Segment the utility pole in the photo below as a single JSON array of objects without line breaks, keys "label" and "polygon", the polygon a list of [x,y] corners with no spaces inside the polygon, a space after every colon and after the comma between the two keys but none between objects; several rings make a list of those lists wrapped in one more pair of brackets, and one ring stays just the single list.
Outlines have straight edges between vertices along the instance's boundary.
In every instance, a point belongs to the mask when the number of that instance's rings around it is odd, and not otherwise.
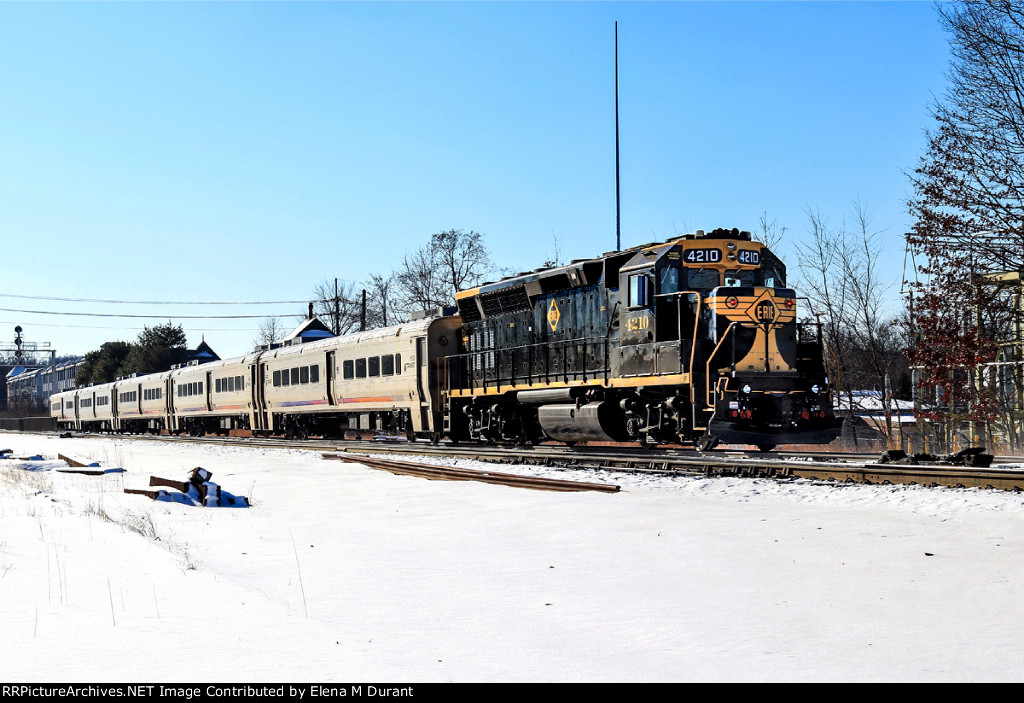
[{"label": "utility pole", "polygon": [[360,331],[365,331],[366,327],[366,318],[367,306],[366,289],[362,289],[362,296],[360,318]]},{"label": "utility pole", "polygon": [[336,336],[340,334],[340,299],[338,289],[338,279],[334,278],[334,311],[333,316],[334,320],[333,331]]}]

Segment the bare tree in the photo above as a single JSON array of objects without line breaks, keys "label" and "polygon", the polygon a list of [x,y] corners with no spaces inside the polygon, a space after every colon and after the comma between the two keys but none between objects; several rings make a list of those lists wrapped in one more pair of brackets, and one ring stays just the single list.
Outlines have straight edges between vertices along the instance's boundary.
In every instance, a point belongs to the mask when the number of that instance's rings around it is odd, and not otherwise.
[{"label": "bare tree", "polygon": [[474,231],[465,232],[461,230],[449,230],[431,235],[431,248],[440,267],[440,277],[452,300],[457,292],[478,284],[494,270],[490,259],[489,253],[483,242],[483,235]]},{"label": "bare tree", "polygon": [[767,211],[764,211],[758,221],[758,234],[757,239],[769,249],[774,251],[785,235],[789,228],[783,226],[779,226],[774,218],[769,221]]},{"label": "bare tree", "polygon": [[552,230],[552,242],[553,250],[551,254],[549,254],[542,267],[549,268],[558,267],[564,264],[562,254],[560,241],[557,235]]},{"label": "bare tree", "polygon": [[410,311],[451,304],[457,292],[476,285],[493,272],[494,268],[480,233],[453,229],[433,234],[429,244],[404,257],[395,276],[398,292],[397,297],[405,310]]},{"label": "bare tree", "polygon": [[855,356],[847,366],[851,375],[850,382],[858,385],[860,390],[870,392],[881,408],[884,417],[886,435],[891,439],[895,435],[892,420],[893,402],[892,379],[896,372],[907,373],[907,366],[904,353],[906,346],[900,322],[885,306],[893,285],[880,279],[877,270],[881,246],[880,238],[885,230],[872,230],[872,217],[862,202],[856,201],[853,206],[854,231],[842,244],[843,275],[847,280],[846,293],[850,301],[847,329]]},{"label": "bare tree", "polygon": [[892,285],[879,278],[877,271],[882,231],[872,230],[870,213],[862,203],[855,202],[852,209],[853,229],[849,229],[844,218],[838,227],[831,227],[826,217],[818,211],[807,210],[810,237],[796,246],[802,277],[800,288],[807,292],[813,312],[817,314],[835,370],[833,389],[852,413],[856,410],[881,409],[885,419],[885,433],[892,440],[895,429],[892,422],[893,394],[893,377],[909,373],[903,355],[906,346],[897,315],[887,310],[885,304]]},{"label": "bare tree", "polygon": [[386,274],[371,274],[369,280],[363,285],[368,292],[367,303],[367,327],[374,328],[397,324],[403,317],[400,303],[396,296],[397,286],[397,276],[394,272]]},{"label": "bare tree", "polygon": [[[929,255],[940,254],[950,245],[974,248],[977,264],[1002,270],[1024,266],[1024,6],[1013,0],[968,0],[938,7],[943,24],[950,34],[952,59],[947,94],[932,109],[938,128],[929,133],[928,150],[911,178],[916,193],[909,206],[916,219],[912,240]],[[979,233],[987,233],[982,246],[977,246]]]},{"label": "bare tree", "polygon": [[[807,294],[812,312],[822,326],[824,339],[839,379],[833,378],[833,391],[838,393],[843,390],[839,384],[847,375],[848,370],[845,363],[848,358],[846,324],[848,317],[846,290],[850,282],[844,275],[842,259],[843,253],[839,241],[846,236],[844,231],[841,238],[830,228],[827,218],[819,211],[807,208],[808,226],[808,239],[797,243],[798,262],[801,272],[801,283],[799,288]],[[847,388],[848,402],[852,405],[852,395]]]},{"label": "bare tree", "polygon": [[257,335],[253,340],[253,346],[256,347],[274,344],[280,341],[288,331],[280,318],[276,317],[263,318],[258,329]]},{"label": "bare tree", "polygon": [[928,133],[928,149],[910,178],[915,192],[908,204],[915,223],[906,240],[924,262],[917,267],[924,280],[911,285],[913,344],[910,361],[920,370],[920,417],[932,423],[949,439],[967,423],[978,433],[999,423],[1013,444],[1019,443],[1017,428],[1022,421],[1019,389],[1022,384],[1020,346],[999,344],[1011,336],[1020,341],[1015,312],[1020,309],[1019,300],[989,284],[988,274],[1024,269],[1024,6],[1014,0],[968,0],[937,6],[942,22],[949,34],[952,57],[948,75],[950,88],[931,110],[937,126]]},{"label": "bare tree", "polygon": [[448,299],[430,248],[424,247],[404,256],[395,275],[399,291],[398,295],[402,310],[408,312],[436,307],[444,304]]},{"label": "bare tree", "polygon": [[359,329],[361,320],[362,308],[361,290],[357,290],[355,284],[336,278],[332,280],[324,279],[315,285],[312,294],[313,315],[328,322],[334,334],[338,335]]}]

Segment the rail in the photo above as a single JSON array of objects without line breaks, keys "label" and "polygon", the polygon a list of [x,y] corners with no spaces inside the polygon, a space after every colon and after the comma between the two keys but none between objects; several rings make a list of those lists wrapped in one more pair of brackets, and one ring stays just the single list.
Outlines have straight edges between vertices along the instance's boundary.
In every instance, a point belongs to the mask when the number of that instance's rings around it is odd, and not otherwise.
[{"label": "rail", "polygon": [[613,485],[546,478],[526,475],[467,469],[384,459],[357,454],[343,454],[323,453],[322,458],[360,464],[375,469],[385,470],[395,474],[415,476],[435,480],[450,480],[473,481],[539,490],[567,492],[578,491],[619,492],[619,486]]}]

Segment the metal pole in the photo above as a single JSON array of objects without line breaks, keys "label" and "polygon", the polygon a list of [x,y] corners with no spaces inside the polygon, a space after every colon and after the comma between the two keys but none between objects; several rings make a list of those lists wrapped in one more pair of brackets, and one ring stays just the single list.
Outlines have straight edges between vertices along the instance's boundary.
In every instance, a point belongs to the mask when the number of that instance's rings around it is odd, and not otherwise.
[{"label": "metal pole", "polygon": [[334,278],[334,327],[333,331],[336,336],[340,334],[340,303],[338,289],[338,279]]},{"label": "metal pole", "polygon": [[366,315],[367,309],[366,290],[362,288],[362,298],[360,318],[360,331],[365,331],[366,327]]},{"label": "metal pole", "polygon": [[621,228],[620,205],[620,177],[619,154],[619,116],[618,93],[618,52],[617,29],[617,20],[615,23],[615,141],[616,163],[616,251],[621,251]]}]

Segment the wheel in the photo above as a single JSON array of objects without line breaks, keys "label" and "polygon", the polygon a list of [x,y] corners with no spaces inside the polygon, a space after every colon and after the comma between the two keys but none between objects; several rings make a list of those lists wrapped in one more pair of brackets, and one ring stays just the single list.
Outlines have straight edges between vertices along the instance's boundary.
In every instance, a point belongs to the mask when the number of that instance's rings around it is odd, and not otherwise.
[{"label": "wheel", "polygon": [[766,453],[774,449],[777,446],[774,444],[757,444],[758,451],[762,453]]}]

